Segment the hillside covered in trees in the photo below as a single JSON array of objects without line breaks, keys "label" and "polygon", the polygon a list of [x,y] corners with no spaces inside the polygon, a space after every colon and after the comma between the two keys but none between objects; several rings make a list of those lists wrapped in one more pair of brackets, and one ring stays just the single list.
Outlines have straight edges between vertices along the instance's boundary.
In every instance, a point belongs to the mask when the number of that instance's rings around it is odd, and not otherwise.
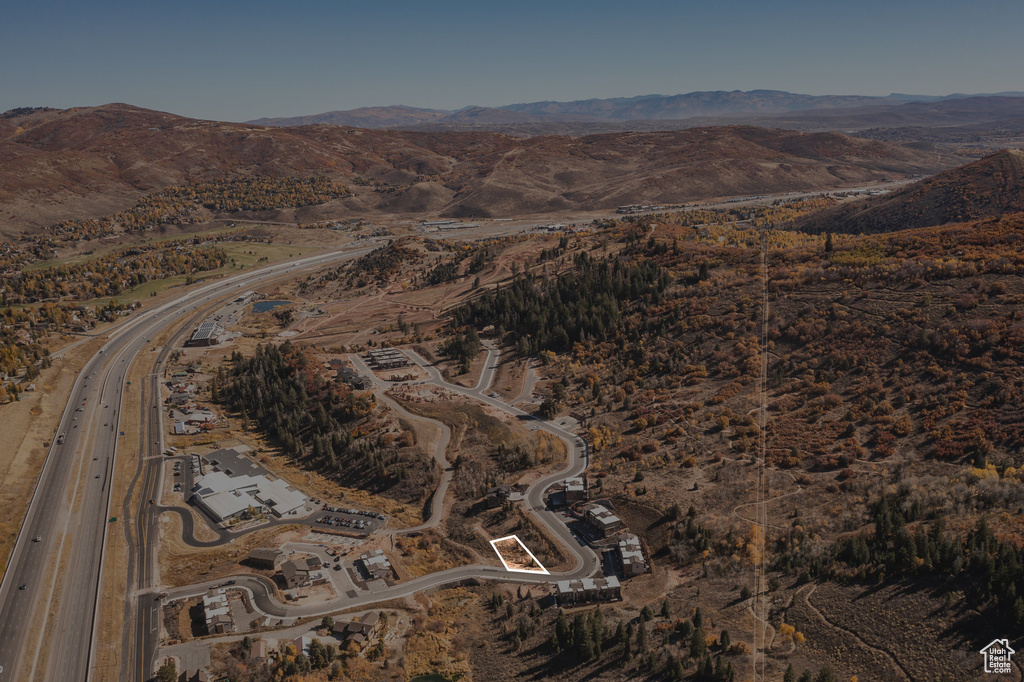
[{"label": "hillside covered in trees", "polygon": [[217,246],[201,246],[186,248],[164,244],[124,247],[107,255],[83,262],[11,271],[0,274],[0,305],[22,304],[65,299],[86,300],[108,296],[117,296],[147,281],[182,274],[194,274],[219,268],[227,262],[227,255]]},{"label": "hillside covered in trees", "polygon": [[655,305],[672,278],[649,259],[621,260],[613,258],[595,258],[583,251],[575,255],[571,270],[559,276],[523,275],[516,277],[512,283],[484,293],[454,312],[455,325],[470,325],[480,328],[493,325],[498,336],[503,337],[507,332],[519,355],[526,357],[542,351],[565,352],[581,341],[601,343],[617,335],[624,314],[635,312],[642,316],[647,307]]},{"label": "hillside covered in trees", "polygon": [[240,415],[279,445],[283,453],[305,467],[314,469],[344,485],[382,493],[406,502],[420,502],[430,488],[434,475],[429,460],[415,450],[413,435],[394,424],[370,396],[353,393],[341,382],[328,380],[301,349],[287,342],[279,346],[268,344],[258,346],[254,355],[248,359],[236,352],[232,354],[230,370],[220,370],[214,385],[214,399]]},{"label": "hillside covered in trees", "polygon": [[281,208],[293,208],[321,204],[350,194],[349,189],[322,177],[294,178],[272,178],[258,176],[202,182],[195,181],[179,186],[171,186],[144,196],[131,208],[102,217],[64,220],[52,225],[40,235],[24,235],[29,241],[50,242],[90,240],[120,232],[137,232],[152,229],[167,224],[192,224],[206,221],[210,215],[202,216],[198,213],[201,208],[220,214],[229,214],[244,211],[264,211]]}]

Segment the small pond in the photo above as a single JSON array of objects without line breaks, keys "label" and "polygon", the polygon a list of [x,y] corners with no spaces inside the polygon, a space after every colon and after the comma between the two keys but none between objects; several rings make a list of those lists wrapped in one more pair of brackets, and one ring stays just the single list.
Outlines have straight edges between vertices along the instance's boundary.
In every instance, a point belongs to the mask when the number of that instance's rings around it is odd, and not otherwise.
[{"label": "small pond", "polygon": [[259,301],[253,304],[253,313],[261,313],[269,311],[277,307],[291,303],[290,301],[279,300],[275,301],[268,300],[266,301]]}]

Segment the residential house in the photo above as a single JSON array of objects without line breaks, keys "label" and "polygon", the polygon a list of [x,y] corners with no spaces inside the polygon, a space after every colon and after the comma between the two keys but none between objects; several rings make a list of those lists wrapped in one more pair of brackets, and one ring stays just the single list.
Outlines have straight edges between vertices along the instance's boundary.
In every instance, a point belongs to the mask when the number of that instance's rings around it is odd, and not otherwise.
[{"label": "residential house", "polygon": [[359,559],[363,569],[371,580],[384,579],[392,577],[392,566],[382,550],[378,549],[371,552],[362,554]]},{"label": "residential house", "polygon": [[589,578],[558,581],[555,587],[555,601],[560,605],[568,606],[617,600],[621,600],[621,584],[617,577],[609,576],[605,578]]},{"label": "residential house", "polygon": [[499,507],[508,501],[512,491],[512,486],[507,484],[503,484],[490,488],[486,494],[486,504],[488,508],[494,508]]},{"label": "residential house", "polygon": [[343,367],[337,370],[337,376],[347,385],[356,390],[368,390],[373,387],[370,379],[362,375],[350,367]]},{"label": "residential house", "polygon": [[258,660],[267,658],[269,651],[269,646],[265,640],[259,639],[252,643],[248,656],[250,660]]},{"label": "residential house", "polygon": [[379,617],[379,612],[374,611],[368,613],[353,621],[336,621],[333,630],[333,636],[351,649],[361,650],[382,633],[385,622]]},{"label": "residential house", "polygon": [[248,558],[250,563],[255,567],[271,570],[276,570],[286,561],[286,556],[284,552],[278,549],[272,548],[257,548],[250,551]]},{"label": "residential house", "polygon": [[628,578],[645,573],[649,570],[648,565],[643,552],[640,540],[635,534],[626,534],[619,539],[618,546],[620,562],[624,577]]},{"label": "residential house", "polygon": [[312,584],[309,568],[305,561],[301,560],[289,560],[280,565],[281,571],[287,588],[292,589],[299,587],[303,587]]},{"label": "residential house", "polygon": [[186,405],[194,400],[194,396],[188,393],[175,391],[170,394],[167,402],[173,405],[178,406]]},{"label": "residential house", "polygon": [[588,492],[585,480],[581,477],[574,477],[563,480],[565,502],[569,503],[588,499]]},{"label": "residential house", "polygon": [[623,527],[622,521],[613,512],[603,505],[598,503],[592,503],[583,508],[585,521],[605,538],[612,536]]}]

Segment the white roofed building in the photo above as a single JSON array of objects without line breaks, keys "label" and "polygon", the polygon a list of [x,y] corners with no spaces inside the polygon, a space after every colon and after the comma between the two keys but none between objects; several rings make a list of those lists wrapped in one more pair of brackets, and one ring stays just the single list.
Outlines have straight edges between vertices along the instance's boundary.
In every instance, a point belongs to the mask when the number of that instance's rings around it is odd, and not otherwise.
[{"label": "white roofed building", "polygon": [[214,471],[203,476],[193,488],[194,495],[193,499],[217,522],[228,520],[239,516],[248,509],[265,510],[278,517],[293,514],[305,508],[306,498],[304,494],[292,488],[282,479],[269,479],[263,475],[254,476],[243,474],[232,476],[222,471]]}]

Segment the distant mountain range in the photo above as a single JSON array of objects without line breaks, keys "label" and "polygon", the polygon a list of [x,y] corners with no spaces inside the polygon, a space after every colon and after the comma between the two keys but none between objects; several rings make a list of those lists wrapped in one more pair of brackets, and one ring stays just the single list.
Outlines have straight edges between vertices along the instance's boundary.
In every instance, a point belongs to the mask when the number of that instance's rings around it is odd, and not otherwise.
[{"label": "distant mountain range", "polygon": [[615,129],[635,129],[638,122],[670,123],[677,127],[723,123],[718,119],[761,124],[765,117],[790,116],[799,111],[803,116],[802,125],[816,125],[820,120],[846,116],[860,117],[856,125],[868,125],[866,119],[880,114],[881,110],[910,108],[905,115],[918,118],[931,107],[951,102],[953,109],[964,110],[963,100],[981,100],[998,109],[1000,99],[1024,99],[1024,92],[1006,92],[993,95],[952,95],[941,97],[894,94],[884,97],[840,95],[815,96],[771,90],[709,91],[667,96],[651,95],[623,98],[593,99],[566,102],[550,101],[516,104],[499,107],[468,107],[456,110],[424,109],[398,105],[329,112],[306,116],[256,119],[248,122],[261,125],[285,127],[316,124],[325,124],[372,128],[410,128],[424,130],[461,130],[485,127],[544,125],[572,123],[583,125],[582,132],[599,132],[584,126],[588,124],[610,124]]}]

